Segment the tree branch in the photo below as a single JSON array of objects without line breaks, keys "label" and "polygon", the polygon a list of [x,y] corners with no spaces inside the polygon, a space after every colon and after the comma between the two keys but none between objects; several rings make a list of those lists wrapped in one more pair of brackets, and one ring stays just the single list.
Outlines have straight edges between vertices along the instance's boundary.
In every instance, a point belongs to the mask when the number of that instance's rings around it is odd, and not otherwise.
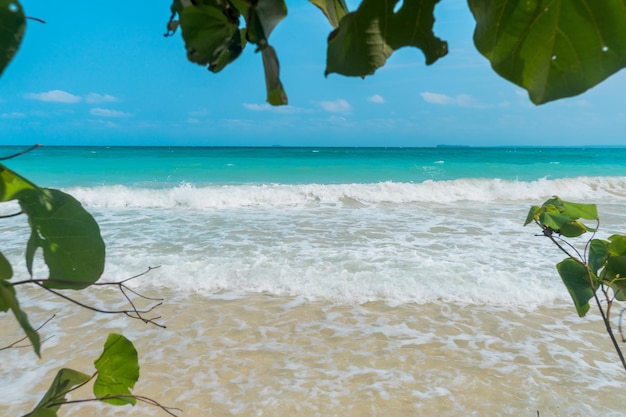
[{"label": "tree branch", "polygon": [[[57,403],[49,404],[48,407],[58,407],[63,405],[84,403],[91,402],[101,402],[106,400],[132,398],[140,402],[159,408],[166,413],[174,417],[179,417],[175,412],[182,412],[183,410],[178,408],[165,406],[154,400],[148,397],[130,394],[121,394],[117,395],[82,399],[72,400]],[[29,417],[32,413],[31,412],[21,417]]]},{"label": "tree branch", "polygon": [[[45,282],[52,282],[72,284],[76,284],[76,281],[53,280],[45,279],[29,279],[12,283],[13,286],[28,284],[34,284],[47,291],[63,299],[88,310],[104,314],[123,314],[131,318],[140,320],[147,324],[151,324],[162,328],[166,328],[166,326],[156,322],[162,316],[152,317],[143,316],[150,313],[163,304],[164,299],[158,298],[153,298],[143,295],[127,286],[127,282],[145,275],[154,269],[160,268],[158,267],[149,267],[146,271],[121,281],[91,284],[94,286],[113,286],[118,287],[120,291],[129,303],[131,307],[130,309],[114,310],[108,310],[99,308],[83,303],[54,289],[45,286]],[[144,309],[139,309],[127,293],[127,291],[143,299],[155,302],[156,303]]]}]

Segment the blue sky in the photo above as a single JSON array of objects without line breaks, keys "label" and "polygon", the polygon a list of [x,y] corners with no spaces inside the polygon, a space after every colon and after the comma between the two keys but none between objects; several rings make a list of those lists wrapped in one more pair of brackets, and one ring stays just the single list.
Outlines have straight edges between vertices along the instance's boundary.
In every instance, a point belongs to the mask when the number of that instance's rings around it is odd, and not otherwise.
[{"label": "blue sky", "polygon": [[[241,58],[217,75],[187,61],[180,33],[170,38],[163,38],[169,13],[170,0],[109,1],[105,2],[21,0],[27,14],[47,21],[44,25],[30,20],[21,49],[0,80],[0,144],[93,145],[144,145],[365,146],[433,146],[439,144],[487,146],[532,145],[626,145],[626,110],[623,97],[626,75],[623,71],[581,96],[539,106],[532,105],[524,91],[497,76],[472,45],[473,19],[464,0],[442,0],[436,11],[435,34],[449,42],[450,54],[431,66],[425,66],[422,52],[409,47],[396,52],[374,76],[363,79],[333,75],[324,78],[326,38],[331,29],[321,12],[304,0],[288,1],[289,15],[274,31],[271,38],[281,64],[281,78],[289,96],[289,106],[273,108],[265,103],[265,88],[261,56],[247,47]],[[352,10],[358,2],[347,1]]]}]

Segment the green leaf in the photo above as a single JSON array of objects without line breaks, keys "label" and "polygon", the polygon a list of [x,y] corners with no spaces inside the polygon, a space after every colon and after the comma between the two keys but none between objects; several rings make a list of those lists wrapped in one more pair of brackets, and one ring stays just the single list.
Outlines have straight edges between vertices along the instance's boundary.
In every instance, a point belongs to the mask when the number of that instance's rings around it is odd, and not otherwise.
[{"label": "green leaf", "polygon": [[434,24],[434,8],[438,0],[404,0],[397,12],[393,10],[399,0],[363,0],[358,9],[344,16],[341,20],[338,28],[331,32],[328,42],[326,75],[333,73],[338,73],[343,75],[364,77],[372,74],[385,63],[394,50],[407,46],[420,47],[426,58],[426,64],[430,65],[448,53],[447,43],[434,36],[432,29]]},{"label": "green leaf", "polygon": [[7,280],[11,278],[13,274],[12,266],[11,265],[4,255],[0,252],[0,280]]},{"label": "green leaf", "polygon": [[589,220],[598,220],[597,206],[594,204],[585,204],[569,202],[561,200],[561,209],[563,213],[567,215],[574,220],[581,218]]},{"label": "green leaf", "polygon": [[570,258],[569,258],[556,265],[557,269],[575,305],[578,315],[581,317],[585,316],[589,309],[589,300],[593,297],[594,292],[589,281],[587,269],[578,262]]},{"label": "green leaf", "polygon": [[504,78],[527,90],[533,103],[540,104],[554,100],[579,94],[594,86],[625,66],[626,62],[626,10],[624,0],[537,0],[519,1],[497,0],[468,0],[476,22],[474,40],[476,47],[490,62],[494,70]]},{"label": "green leaf", "polygon": [[562,226],[559,232],[564,236],[572,238],[573,237],[577,237],[587,232],[587,227],[582,223],[578,221],[571,221]]},{"label": "green leaf", "polygon": [[570,222],[570,218],[564,214],[549,212],[544,212],[540,217],[540,223],[550,228],[555,231],[560,231],[564,227]]},{"label": "green leaf", "polygon": [[259,0],[248,10],[247,25],[247,37],[250,42],[258,44],[262,47],[267,43],[267,40],[277,24],[287,16],[287,7],[284,0]]},{"label": "green leaf", "polygon": [[3,165],[0,164],[0,201],[4,202],[24,198],[33,197],[42,194],[42,190],[34,184],[9,169]]},{"label": "green leaf", "polygon": [[539,221],[539,217],[540,215],[543,211],[541,207],[537,206],[532,206],[529,211],[526,219],[524,223],[524,227],[534,221]]},{"label": "green leaf", "polygon": [[613,235],[609,237],[610,244],[609,242],[609,251],[611,255],[617,256],[626,255],[626,236],[620,235]]},{"label": "green leaf", "polygon": [[202,4],[186,7],[180,13],[180,26],[187,51],[187,56],[189,60],[201,65],[208,65],[209,67],[224,66],[224,57],[220,58],[224,51],[231,51],[227,53],[234,59],[240,54],[243,47],[239,39],[239,17],[234,8],[228,8],[233,14],[227,13],[224,5],[216,0],[204,0]]},{"label": "green leaf", "polygon": [[606,274],[608,278],[622,277],[626,278],[626,256],[622,255],[623,256],[612,256],[608,257],[606,264]]},{"label": "green leaf", "polygon": [[0,311],[6,312],[10,309],[13,313],[31,343],[36,354],[40,357],[40,340],[39,335],[29,323],[26,313],[20,308],[18,299],[17,299],[15,290],[12,284],[5,280],[0,280]]},{"label": "green leaf", "polygon": [[26,25],[24,13],[20,3],[16,0],[0,0],[0,76],[18,50],[24,35]]},{"label": "green leaf", "polygon": [[58,417],[58,414],[54,411],[50,409],[36,409],[27,415],[27,417]]},{"label": "green leaf", "polygon": [[[122,395],[130,395],[133,388],[139,377],[139,368],[137,352],[132,343],[122,335],[111,333],[107,338],[102,355],[94,362],[95,366],[98,371],[98,375],[93,388],[95,396],[99,398]],[[117,398],[104,400],[102,401],[115,405],[135,404],[136,400],[132,397]]]},{"label": "green leaf", "polygon": [[348,13],[348,9],[346,5],[344,0],[308,0],[313,4],[319,8],[324,14],[327,18],[333,28],[337,28],[342,18]]},{"label": "green leaf", "polygon": [[267,95],[267,102],[275,106],[288,104],[287,96],[279,77],[280,68],[276,53],[273,47],[268,45],[261,50],[265,76]]},{"label": "green leaf", "polygon": [[211,72],[216,73],[220,72],[220,71],[239,57],[246,45],[245,29],[241,29],[234,33],[228,48],[223,50],[208,67]]},{"label": "green leaf", "polygon": [[37,248],[43,248],[44,259],[49,269],[50,274],[49,279],[44,284],[47,288],[66,289],[80,289],[85,288],[97,281],[104,270],[105,254],[105,246],[97,223],[78,201],[71,196],[55,189],[44,189],[42,195],[20,199],[20,204],[24,212],[28,215],[31,226],[31,235],[27,246],[26,259],[28,270],[32,271],[33,258]]},{"label": "green leaf", "polygon": [[609,257],[609,253],[608,249],[609,245],[609,242],[603,240],[597,239],[592,239],[589,245],[589,254],[588,265],[591,271],[597,275],[599,270],[603,267]]},{"label": "green leaf", "polygon": [[44,414],[29,414],[29,416],[36,415],[47,416],[47,414],[42,411],[53,412],[55,414],[48,414],[56,416],[56,412],[66,400],[66,394],[76,387],[88,381],[91,378],[87,375],[72,369],[64,368],[59,370],[54,380],[46,393],[42,399],[33,410]]}]

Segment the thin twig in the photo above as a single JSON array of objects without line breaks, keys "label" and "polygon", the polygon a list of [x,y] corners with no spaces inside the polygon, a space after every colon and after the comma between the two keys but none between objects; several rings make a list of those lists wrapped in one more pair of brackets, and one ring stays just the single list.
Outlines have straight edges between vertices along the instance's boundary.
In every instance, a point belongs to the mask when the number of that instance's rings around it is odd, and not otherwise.
[{"label": "thin twig", "polygon": [[619,318],[619,322],[618,320],[619,325],[618,326],[619,330],[622,340],[623,343],[626,343],[626,340],[623,333],[622,328],[622,319],[623,315],[626,310],[626,308],[623,308],[620,313]]},{"label": "thin twig", "polygon": [[27,149],[12,155],[7,156],[3,157],[0,157],[0,161],[11,159],[25,154],[43,145],[39,144],[36,144]]},{"label": "thin twig", "polygon": [[27,19],[36,21],[43,24],[47,24],[46,23],[43,19],[35,17],[27,16],[25,18]]},{"label": "thin twig", "polygon": [[15,217],[20,215],[23,214],[23,211],[21,211],[19,212],[7,215],[2,215],[1,214],[0,219],[3,219]]},{"label": "thin twig", "polygon": [[[0,348],[0,351],[12,348],[18,348],[31,347],[32,345],[33,344],[21,345],[17,345],[20,343],[24,341],[29,337],[25,336],[20,339],[6,346]],[[57,316],[53,314],[53,316],[49,318],[34,331],[37,332],[41,329],[49,322]],[[52,335],[41,342],[42,343],[50,339]]]}]

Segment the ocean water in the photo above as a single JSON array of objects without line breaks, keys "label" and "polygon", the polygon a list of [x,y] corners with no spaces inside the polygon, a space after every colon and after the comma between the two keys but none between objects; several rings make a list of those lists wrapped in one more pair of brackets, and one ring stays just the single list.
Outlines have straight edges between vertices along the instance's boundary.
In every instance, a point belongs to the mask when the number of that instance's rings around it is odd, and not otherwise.
[{"label": "ocean water", "polygon": [[[594,307],[587,317],[579,319],[553,265],[563,257],[533,226],[522,227],[529,208],[557,195],[566,200],[598,204],[601,220],[599,238],[626,231],[626,148],[227,148],[43,147],[4,164],[41,186],[59,188],[74,195],[97,219],[108,247],[104,281],[120,280],[159,266],[131,284],[142,293],[166,299],[158,311],[166,330],[123,317],[93,314],[33,288],[18,288],[33,324],[58,314],[42,331],[46,339],[41,362],[27,349],[1,351],[0,384],[6,389],[0,403],[5,415],[23,415],[38,401],[58,368],[69,365],[89,373],[109,330],[123,333],[138,345],[143,373],[135,391],[184,410],[184,416],[531,416],[622,416],[625,378]],[[23,258],[28,229],[25,218],[2,219],[3,252],[15,266],[16,279],[28,277]],[[90,304],[124,307],[124,298],[113,290],[94,289],[75,295]],[[126,415],[130,410],[84,404],[67,408],[70,416],[96,409],[103,416]],[[3,319],[0,346],[21,337],[9,318]],[[136,406],[133,415],[165,415],[156,408]],[[4,215],[16,211],[16,205],[7,202],[0,210]],[[34,276],[46,277],[45,265],[38,261]],[[3,146],[0,154],[8,155],[21,149]]]}]

